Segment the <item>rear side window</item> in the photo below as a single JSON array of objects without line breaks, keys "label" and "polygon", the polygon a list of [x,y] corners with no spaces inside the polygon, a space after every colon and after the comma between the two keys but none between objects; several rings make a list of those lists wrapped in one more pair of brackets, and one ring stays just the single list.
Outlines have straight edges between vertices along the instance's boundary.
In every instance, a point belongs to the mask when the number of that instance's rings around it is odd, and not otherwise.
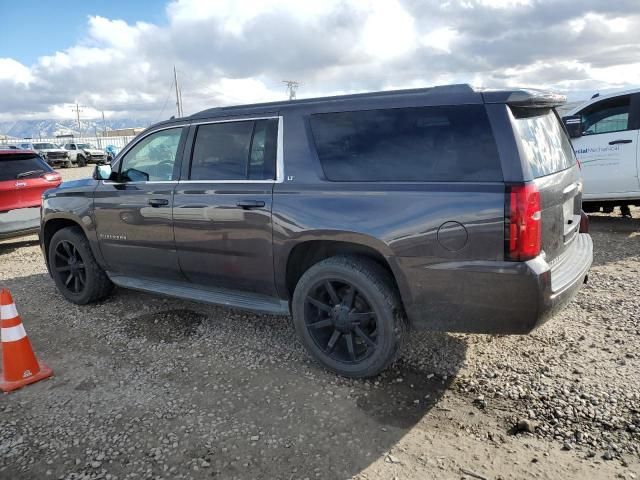
[{"label": "rear side window", "polygon": [[502,181],[502,174],[497,150],[485,109],[483,105],[464,105],[386,109],[311,115],[310,123],[318,155],[327,179],[333,181],[369,181],[373,182],[396,181],[418,182],[423,181]]},{"label": "rear side window", "polygon": [[28,156],[0,156],[0,181],[15,180],[15,179],[24,178],[36,177],[46,172],[53,171],[40,157],[32,155]]},{"label": "rear side window", "polygon": [[576,160],[571,143],[554,111],[550,109],[511,108],[515,129],[521,140],[525,158],[531,169],[534,178],[538,178],[564,170],[576,164]]},{"label": "rear side window", "polygon": [[264,120],[227,122],[200,125],[197,130],[193,151],[190,176],[191,180],[269,180],[275,178],[275,169],[277,146],[277,137],[278,119],[265,119]]}]

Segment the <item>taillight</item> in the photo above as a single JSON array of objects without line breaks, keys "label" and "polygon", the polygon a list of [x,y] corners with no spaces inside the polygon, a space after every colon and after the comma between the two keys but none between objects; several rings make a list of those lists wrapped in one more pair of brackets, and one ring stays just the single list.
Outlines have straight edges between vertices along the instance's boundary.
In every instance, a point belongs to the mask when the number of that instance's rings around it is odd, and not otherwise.
[{"label": "taillight", "polygon": [[524,261],[539,256],[541,249],[541,238],[542,234],[540,194],[536,185],[532,183],[521,185],[513,185],[508,187],[506,196],[508,217],[506,220],[508,224],[506,231],[506,251],[508,259],[516,261]]},{"label": "taillight", "polygon": [[53,172],[49,172],[42,175],[43,179],[49,182],[54,182],[61,181],[61,176],[57,173]]}]

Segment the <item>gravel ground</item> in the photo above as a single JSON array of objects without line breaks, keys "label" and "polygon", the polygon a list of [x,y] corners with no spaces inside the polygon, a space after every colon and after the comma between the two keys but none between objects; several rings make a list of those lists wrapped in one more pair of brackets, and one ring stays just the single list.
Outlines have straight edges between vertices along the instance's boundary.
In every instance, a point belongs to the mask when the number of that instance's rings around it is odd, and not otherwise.
[{"label": "gravel ground", "polygon": [[[640,392],[638,384],[640,299],[636,289],[640,271],[640,209],[633,210],[634,219],[603,215],[590,217],[597,256],[588,284],[566,310],[529,336],[493,336],[414,333],[397,364],[378,378],[366,381],[345,380],[321,369],[303,352],[288,318],[269,317],[121,290],[100,304],[80,307],[64,302],[46,272],[35,236],[0,243],[0,286],[10,288],[37,354],[53,368],[56,376],[0,398],[0,479],[179,478],[345,479],[506,478],[640,478]],[[60,170],[66,179],[87,175],[91,168]]]}]

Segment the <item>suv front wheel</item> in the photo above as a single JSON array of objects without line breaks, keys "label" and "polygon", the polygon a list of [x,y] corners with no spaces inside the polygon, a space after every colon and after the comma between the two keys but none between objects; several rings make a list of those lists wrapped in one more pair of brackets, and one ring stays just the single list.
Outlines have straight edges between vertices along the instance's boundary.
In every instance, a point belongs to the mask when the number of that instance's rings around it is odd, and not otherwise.
[{"label": "suv front wheel", "polygon": [[394,359],[402,344],[406,329],[406,322],[398,293],[389,274],[382,266],[365,257],[339,256],[326,259],[314,265],[302,275],[295,289],[292,304],[293,319],[296,330],[307,349],[315,359],[327,368],[341,375],[357,378],[374,376],[386,368]]},{"label": "suv front wheel", "polygon": [[89,243],[80,227],[68,227],[60,230],[54,234],[49,245],[48,256],[50,270],[56,285],[61,294],[68,300],[74,303],[83,305],[102,299],[110,293],[113,285],[102,268],[97,263],[90,248]]}]

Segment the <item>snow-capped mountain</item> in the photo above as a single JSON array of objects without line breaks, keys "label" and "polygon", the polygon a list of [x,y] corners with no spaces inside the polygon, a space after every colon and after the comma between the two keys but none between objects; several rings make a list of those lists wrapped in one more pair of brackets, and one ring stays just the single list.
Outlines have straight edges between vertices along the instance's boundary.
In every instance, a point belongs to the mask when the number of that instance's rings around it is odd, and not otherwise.
[{"label": "snow-capped mountain", "polygon": [[81,120],[81,132],[78,128],[77,120],[21,120],[10,122],[0,122],[0,136],[5,135],[12,138],[21,139],[26,137],[37,138],[51,138],[57,135],[72,134],[75,136],[94,136],[96,132],[101,133],[105,127],[107,130],[114,129],[140,127],[146,127],[151,123],[147,120],[133,119],[125,119],[107,120],[103,123],[101,119],[97,120]]}]

